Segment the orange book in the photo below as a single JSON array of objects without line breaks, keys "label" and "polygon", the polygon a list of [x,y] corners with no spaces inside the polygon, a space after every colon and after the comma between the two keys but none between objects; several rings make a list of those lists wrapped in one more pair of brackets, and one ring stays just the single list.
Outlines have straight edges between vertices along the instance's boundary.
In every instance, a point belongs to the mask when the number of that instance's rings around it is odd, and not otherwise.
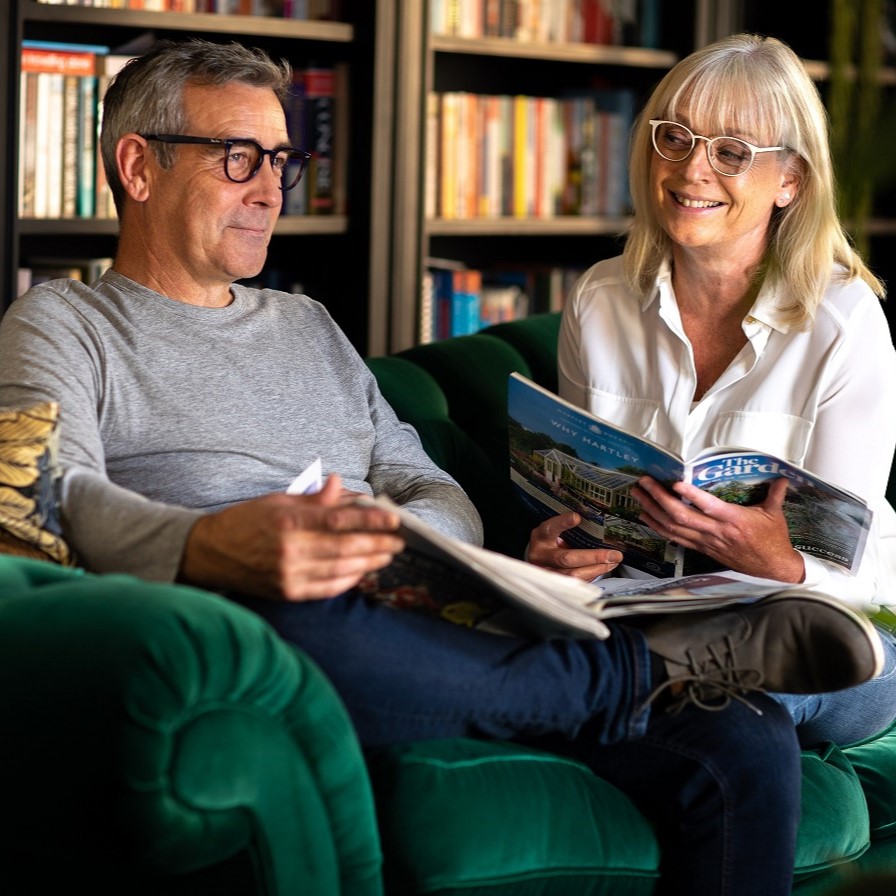
[{"label": "orange book", "polygon": [[[94,76],[96,71],[97,50],[85,47],[85,51],[76,51],[72,49],[52,49],[49,45],[23,44],[22,53],[21,71],[26,72],[89,76]],[[72,45],[60,45],[60,47],[68,47]]]}]

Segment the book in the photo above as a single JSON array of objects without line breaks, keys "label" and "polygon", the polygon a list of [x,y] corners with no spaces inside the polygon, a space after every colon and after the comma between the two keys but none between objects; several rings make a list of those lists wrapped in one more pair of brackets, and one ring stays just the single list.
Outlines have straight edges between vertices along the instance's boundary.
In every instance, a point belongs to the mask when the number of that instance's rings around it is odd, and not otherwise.
[{"label": "book", "polygon": [[433,290],[432,297],[433,323],[430,329],[435,340],[474,333],[481,329],[480,308],[482,279],[479,270],[471,270],[460,264],[453,265],[443,259],[431,265]]},{"label": "book", "polygon": [[28,72],[23,69],[20,76],[21,107],[19,127],[18,210],[19,217],[24,218],[35,217],[36,148],[36,131],[38,84],[38,74]]},{"label": "book", "polygon": [[614,579],[603,582],[586,582],[446,536],[384,496],[358,498],[359,503],[383,507],[398,515],[405,548],[386,569],[370,575],[358,586],[373,599],[385,601],[399,609],[419,611],[435,615],[455,623],[507,635],[533,635],[545,638],[562,636],[607,638],[610,634],[609,620],[669,613],[703,611],[752,602],[774,594],[812,594],[797,587],[732,573],[700,575],[654,582]]},{"label": "book", "polygon": [[77,130],[77,183],[76,216],[83,218],[94,217],[96,208],[96,158],[98,146],[97,133],[97,78],[85,76],[79,79],[79,120]]},{"label": "book", "polygon": [[19,170],[22,181],[19,193],[21,216],[26,217],[70,218],[77,216],[79,195],[80,133],[85,124],[85,116],[81,108],[85,98],[81,86],[86,82],[94,84],[98,62],[109,50],[99,45],[25,40],[22,45],[22,108],[19,125],[22,159]]},{"label": "book", "polygon": [[510,476],[518,495],[538,520],[572,510],[582,515],[582,524],[564,534],[564,539],[574,547],[608,546],[623,551],[625,565],[655,577],[679,577],[695,570],[700,557],[666,540],[638,520],[640,508],[629,493],[640,477],[648,474],[661,483],[687,481],[729,502],[750,505],[762,501],[772,480],[783,477],[790,483],[783,507],[793,545],[799,551],[833,563],[850,572],[858,567],[870,528],[872,512],[862,499],[777,456],[737,446],[708,449],[687,461],[652,441],[624,430],[577,407],[515,372],[508,384]]},{"label": "book", "polygon": [[60,216],[68,219],[76,217],[78,189],[78,165],[79,157],[78,134],[80,122],[80,81],[85,80],[85,76],[64,75],[62,96],[63,100],[61,144],[61,167]]},{"label": "book", "polygon": [[308,148],[312,155],[307,173],[308,213],[315,215],[329,215],[334,213],[334,132],[335,72],[332,66],[318,65],[305,68],[304,77]]},{"label": "book", "polygon": [[[305,98],[305,73],[301,70],[294,70],[290,92],[284,107],[290,144],[297,148],[305,150],[310,143]],[[303,215],[308,213],[308,184],[311,174],[307,170],[297,185],[283,195],[282,214],[287,215]]]}]

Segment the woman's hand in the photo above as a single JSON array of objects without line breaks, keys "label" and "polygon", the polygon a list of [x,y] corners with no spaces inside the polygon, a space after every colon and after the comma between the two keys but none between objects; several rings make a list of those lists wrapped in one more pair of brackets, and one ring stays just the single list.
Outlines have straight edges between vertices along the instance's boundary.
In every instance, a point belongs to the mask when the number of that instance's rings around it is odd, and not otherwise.
[{"label": "woman's hand", "polygon": [[782,508],[789,483],[783,478],[774,480],[770,485],[766,498],[759,504],[745,506],[728,503],[692,485],[681,482],[673,484],[671,491],[650,477],[643,477],[632,490],[632,495],[642,507],[641,521],[663,537],[687,548],[697,550],[729,568],[741,573],[791,583],[802,582],[806,574],[803,558],[792,546]]},{"label": "woman's hand", "polygon": [[527,556],[528,561],[538,566],[567,575],[589,581],[613,571],[624,557],[619,551],[607,548],[587,549],[578,549],[570,547],[562,537],[564,532],[578,525],[582,518],[576,513],[570,512],[548,519],[533,530],[530,539]]}]

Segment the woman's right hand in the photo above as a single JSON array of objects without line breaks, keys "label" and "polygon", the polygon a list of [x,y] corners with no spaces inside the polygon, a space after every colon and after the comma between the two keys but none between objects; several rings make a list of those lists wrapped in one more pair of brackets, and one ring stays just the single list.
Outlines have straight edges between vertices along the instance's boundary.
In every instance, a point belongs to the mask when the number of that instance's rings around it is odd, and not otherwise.
[{"label": "woman's right hand", "polygon": [[613,571],[623,560],[623,554],[615,549],[605,548],[583,549],[570,547],[562,537],[564,532],[578,525],[582,519],[576,512],[570,512],[547,519],[532,531],[528,547],[527,560],[533,564],[549,570],[589,581]]}]

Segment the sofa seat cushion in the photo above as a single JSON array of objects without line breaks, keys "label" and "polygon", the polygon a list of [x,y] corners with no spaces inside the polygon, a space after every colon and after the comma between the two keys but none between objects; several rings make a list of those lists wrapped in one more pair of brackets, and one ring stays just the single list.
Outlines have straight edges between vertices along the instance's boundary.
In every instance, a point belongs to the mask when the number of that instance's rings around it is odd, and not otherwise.
[{"label": "sofa seat cushion", "polygon": [[868,849],[870,841],[867,805],[858,775],[843,751],[832,744],[826,744],[816,749],[804,751],[802,755],[802,782],[801,819],[798,835],[795,868],[796,878],[810,876],[858,858]]},{"label": "sofa seat cushion", "polygon": [[376,752],[369,760],[384,850],[387,893],[408,896],[427,893],[502,894],[580,894],[603,893],[609,879],[615,879],[622,888],[611,892],[652,893],[660,853],[649,824],[623,795],[579,763],[536,750],[503,743],[454,739],[402,745]]},{"label": "sofa seat cushion", "polygon": [[896,722],[878,735],[846,748],[844,752],[856,771],[867,801],[871,835],[872,839],[896,837]]},{"label": "sofa seat cushion", "polygon": [[[531,894],[651,893],[658,871],[659,849],[649,824],[620,791],[593,775],[583,764],[526,747],[496,742],[457,739],[402,745],[377,751],[367,758],[377,803],[384,854],[387,893],[414,896],[418,894]],[[795,869],[796,879],[807,882],[862,855],[869,847],[868,814],[858,776],[841,749],[831,745],[802,754],[803,799]]]}]

